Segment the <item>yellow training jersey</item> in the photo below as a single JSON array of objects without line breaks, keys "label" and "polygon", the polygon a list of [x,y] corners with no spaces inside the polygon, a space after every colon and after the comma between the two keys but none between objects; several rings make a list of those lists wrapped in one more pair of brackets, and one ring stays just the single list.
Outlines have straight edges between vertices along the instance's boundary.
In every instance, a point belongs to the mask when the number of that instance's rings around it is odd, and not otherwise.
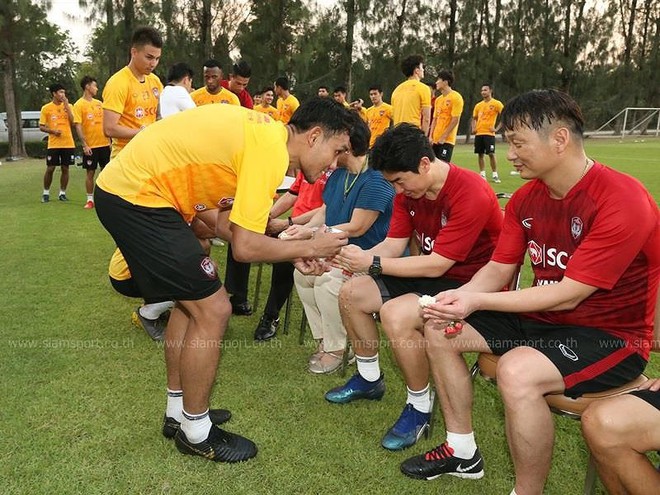
[{"label": "yellow training jersey", "polygon": [[110,260],[108,271],[109,271],[109,276],[115,280],[122,281],[130,279],[132,276],[127,264],[120,250],[117,248],[113,254]]},{"label": "yellow training jersey", "polygon": [[366,110],[367,122],[369,128],[371,132],[370,147],[372,147],[375,142],[375,140],[389,128],[392,122],[392,106],[384,102],[379,105],[370,107]]},{"label": "yellow training jersey", "polygon": [[48,149],[61,148],[73,148],[75,147],[68,113],[63,104],[57,104],[50,102],[42,107],[40,117],[39,124],[44,125],[50,129],[61,131],[61,135],[57,136],[53,134],[48,134]]},{"label": "yellow training jersey", "polygon": [[[159,78],[154,74],[147,75],[142,83],[132,72],[127,65],[114,74],[107,82],[103,92],[103,109],[111,111],[120,115],[118,124],[131,129],[139,129],[156,122],[159,96],[163,88]],[[113,157],[131,140],[127,138],[112,138],[112,153]]]},{"label": "yellow training jersey", "polygon": [[265,107],[262,105],[258,105],[254,107],[254,110],[269,115],[272,119],[276,120],[280,120],[280,118],[279,111],[274,107],[270,105],[269,105]]},{"label": "yellow training jersey", "polygon": [[159,121],[136,135],[118,156],[111,160],[98,177],[97,186],[107,192],[118,196],[135,205],[156,208],[174,208],[189,222],[197,212],[234,204],[229,219],[243,228],[260,233],[264,233],[275,191],[281,183],[289,165],[286,127],[264,114],[232,105],[207,105],[181,112]]},{"label": "yellow training jersey", "polygon": [[196,90],[190,94],[191,97],[197,106],[201,106],[216,103],[236,105],[240,106],[240,101],[237,95],[230,91],[222,87],[218,93],[214,94],[209,93],[205,86]]},{"label": "yellow training jersey", "polygon": [[80,124],[87,144],[91,148],[105,147],[110,145],[110,140],[104,135],[103,128],[103,115],[102,102],[96,99],[88,100],[81,97],[73,106],[74,124]]},{"label": "yellow training jersey", "polygon": [[501,113],[503,109],[503,104],[498,100],[491,98],[489,102],[484,100],[475,105],[473,113],[473,117],[476,121],[475,131],[475,135],[487,135],[494,136],[495,134],[494,129],[497,118]]},{"label": "yellow training jersey", "polygon": [[404,122],[410,123],[421,127],[422,109],[426,107],[431,108],[431,92],[429,87],[425,84],[415,79],[410,79],[398,85],[392,94],[391,103],[393,110],[393,121],[395,125]]},{"label": "yellow training jersey", "polygon": [[[453,117],[458,117],[462,114],[464,103],[462,96],[457,91],[453,90],[446,95],[440,95],[436,98],[435,103],[434,117],[436,121],[432,137],[434,143],[438,142],[440,137],[444,133]],[[448,144],[455,144],[458,130],[458,123],[447,137],[444,142]]]},{"label": "yellow training jersey", "polygon": [[286,99],[278,98],[277,103],[277,109],[280,115],[280,120],[287,125],[295,111],[300,105],[299,101],[294,95],[290,94]]}]

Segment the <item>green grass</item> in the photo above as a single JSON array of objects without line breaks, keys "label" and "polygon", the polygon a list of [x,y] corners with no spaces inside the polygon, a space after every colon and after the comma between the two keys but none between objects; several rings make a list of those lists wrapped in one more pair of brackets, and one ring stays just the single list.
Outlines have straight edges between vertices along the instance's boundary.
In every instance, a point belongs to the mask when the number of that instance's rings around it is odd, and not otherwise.
[{"label": "green grass", "polygon": [[[387,493],[408,494],[453,493],[457,495],[509,493],[513,482],[513,471],[503,431],[503,408],[496,389],[478,379],[475,388],[475,430],[486,461],[486,478],[475,482],[450,478],[425,483],[403,477],[397,467],[404,458],[432,447],[444,434],[441,418],[436,419],[434,437],[405,452],[390,453],[379,447],[380,437],[397,417],[405,399],[405,388],[388,349],[381,354],[389,390],[382,401],[335,406],[323,401],[323,392],[345,380],[337,375],[313,376],[304,369],[313,345],[308,334],[304,345],[298,345],[299,302],[290,333],[263,345],[254,345],[251,337],[259,316],[231,319],[212,404],[230,408],[234,412],[229,428],[255,439],[260,449],[257,459],[238,465],[215,464],[178,454],[172,443],[163,439],[159,432],[165,399],[164,362],[161,348],[130,325],[130,311],[139,303],[114,294],[107,280],[107,263],[113,249],[112,241],[102,229],[93,211],[84,210],[83,170],[71,168],[70,203],[39,204],[44,166],[40,159],[0,165],[0,229],[2,233],[0,339],[0,422],[3,431],[0,446],[0,491],[4,494],[169,494],[199,493],[248,494]],[[589,155],[638,177],[660,199],[660,139],[642,143],[588,140]],[[546,494],[579,494],[588,455],[576,422],[557,417],[557,444]],[[497,191],[514,191],[521,180],[508,174],[503,145],[498,146],[502,182]],[[476,162],[470,146],[458,146],[453,161],[474,169]],[[660,376],[660,360],[656,355],[649,372]],[[225,252],[217,249],[213,254],[223,265]],[[268,286],[266,281],[262,286],[261,309]]]}]

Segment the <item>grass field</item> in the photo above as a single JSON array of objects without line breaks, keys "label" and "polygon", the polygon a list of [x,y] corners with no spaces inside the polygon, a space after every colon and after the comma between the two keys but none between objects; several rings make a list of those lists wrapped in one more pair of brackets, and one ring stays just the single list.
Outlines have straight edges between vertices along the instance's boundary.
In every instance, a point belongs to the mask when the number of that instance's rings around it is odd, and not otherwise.
[{"label": "grass field", "polygon": [[[298,345],[299,308],[289,334],[262,345],[253,344],[252,333],[260,315],[231,319],[212,404],[232,409],[234,416],[227,428],[252,438],[261,449],[256,459],[239,465],[216,464],[178,454],[173,444],[159,434],[165,399],[163,350],[130,324],[130,311],[139,303],[114,294],[107,280],[107,263],[114,246],[92,211],[84,210],[83,170],[71,168],[70,203],[39,204],[44,166],[40,159],[0,165],[1,296],[0,331],[0,426],[0,494],[411,494],[508,494],[513,486],[513,470],[504,435],[502,403],[495,388],[478,378],[475,387],[475,432],[486,461],[486,476],[478,482],[448,478],[427,482],[408,479],[398,472],[401,460],[431,448],[444,437],[441,417],[436,418],[434,437],[404,452],[390,453],[380,447],[380,437],[399,415],[405,399],[405,388],[389,351],[383,351],[381,360],[389,390],[382,401],[335,406],[325,402],[322,393],[345,380],[337,375],[313,376],[304,369],[314,346],[308,334],[305,345]],[[643,143],[587,140],[588,155],[638,177],[660,200],[660,140],[647,140]],[[556,417],[557,440],[546,494],[580,494],[588,455],[576,422]],[[510,176],[502,144],[498,151],[502,182],[496,190],[513,192],[520,184],[519,177]],[[458,146],[453,157],[458,165],[474,168],[476,161],[469,146]],[[660,356],[654,356],[649,373],[660,376]],[[224,250],[216,249],[213,256],[224,264]],[[59,171],[50,195],[56,198]],[[261,310],[268,286],[262,285]]]}]

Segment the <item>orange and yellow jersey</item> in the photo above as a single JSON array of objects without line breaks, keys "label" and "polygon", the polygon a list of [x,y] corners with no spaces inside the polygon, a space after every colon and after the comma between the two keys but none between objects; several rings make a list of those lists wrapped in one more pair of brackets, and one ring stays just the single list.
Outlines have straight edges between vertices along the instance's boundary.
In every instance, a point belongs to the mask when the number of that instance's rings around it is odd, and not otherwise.
[{"label": "orange and yellow jersey", "polygon": [[278,110],[274,107],[270,105],[269,105],[265,107],[262,105],[258,105],[254,107],[254,110],[269,115],[272,119],[276,120],[280,120],[280,115]]},{"label": "orange and yellow jersey", "polygon": [[286,99],[278,98],[277,103],[277,109],[280,115],[280,120],[287,125],[295,111],[300,105],[299,101],[294,95],[290,94]]},{"label": "orange and yellow jersey", "polygon": [[[433,143],[438,142],[440,137],[444,133],[453,117],[460,117],[463,111],[464,103],[462,96],[457,91],[453,90],[446,95],[440,95],[436,98],[435,103],[434,118],[436,121],[432,137]],[[444,142],[448,144],[455,144],[458,130],[457,124],[447,137]]]},{"label": "orange and yellow jersey", "polygon": [[97,186],[107,192],[118,196],[132,204],[154,208],[175,208],[187,222],[198,212],[233,205],[229,220],[245,229],[260,233],[265,231],[273,197],[288,168],[287,131],[285,126],[264,114],[232,105],[205,105],[167,117],[142,131],[107,165],[98,177]]},{"label": "orange and yellow jersey", "polygon": [[130,279],[132,276],[128,266],[120,250],[117,248],[113,254],[110,260],[108,271],[111,278],[115,280],[122,281]]},{"label": "orange and yellow jersey", "polygon": [[391,100],[391,104],[393,108],[393,121],[395,125],[404,122],[410,123],[421,127],[422,109],[427,107],[431,108],[431,90],[427,85],[416,79],[410,79],[399,84],[392,94]]},{"label": "orange and yellow jersey", "polygon": [[200,106],[217,103],[224,104],[228,104],[240,106],[240,101],[237,95],[230,91],[222,87],[218,93],[214,94],[209,93],[205,86],[194,91],[190,95],[196,105]]},{"label": "orange and yellow jersey", "polygon": [[73,148],[75,147],[68,113],[65,108],[64,104],[56,104],[52,102],[42,105],[40,116],[39,124],[44,125],[50,129],[61,131],[61,135],[57,136],[53,134],[48,134],[48,149],[59,148]]},{"label": "orange and yellow jersey", "polygon": [[487,135],[494,136],[495,134],[494,129],[496,121],[503,109],[504,105],[498,100],[492,98],[488,101],[483,100],[475,105],[473,113],[473,117],[476,122],[475,131],[475,135]]},{"label": "orange and yellow jersey", "polygon": [[372,147],[378,137],[382,134],[391,126],[393,109],[391,105],[384,102],[379,105],[370,107],[366,110],[367,122],[369,128],[371,132],[370,147]]},{"label": "orange and yellow jersey", "polygon": [[103,128],[103,115],[102,102],[96,99],[88,100],[81,97],[73,106],[74,124],[80,124],[87,144],[91,148],[105,147],[110,145],[110,139],[104,135]]},{"label": "orange and yellow jersey", "polygon": [[[147,126],[155,122],[157,118],[158,100],[163,88],[161,81],[155,74],[146,75],[142,83],[131,71],[127,65],[114,74],[107,82],[103,92],[103,109],[111,111],[120,115],[118,124],[131,129],[139,129]],[[112,138],[112,153],[113,157],[129,142],[131,138]]]}]

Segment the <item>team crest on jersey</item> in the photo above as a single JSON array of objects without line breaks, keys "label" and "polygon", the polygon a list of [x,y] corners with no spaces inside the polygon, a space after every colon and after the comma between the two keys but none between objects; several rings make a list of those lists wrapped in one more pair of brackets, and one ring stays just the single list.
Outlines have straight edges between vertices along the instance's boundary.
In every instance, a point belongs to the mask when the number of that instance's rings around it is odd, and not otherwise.
[{"label": "team crest on jersey", "polygon": [[232,206],[234,201],[234,197],[224,197],[226,198],[222,198],[217,202],[217,206],[221,208],[228,208]]},{"label": "team crest on jersey", "polygon": [[441,228],[444,228],[446,225],[448,221],[447,217],[444,211],[441,216]]},{"label": "team crest on jersey", "polygon": [[159,96],[159,89],[157,87],[153,87],[152,90],[152,94],[153,92],[154,97],[158,98]]},{"label": "team crest on jersey", "polygon": [[414,210],[410,210],[409,213],[411,217],[414,217],[415,216],[415,212]]},{"label": "team crest on jersey", "polygon": [[135,112],[135,117],[139,119],[143,118],[145,115],[145,110],[141,107],[136,107]]},{"label": "team crest on jersey", "polygon": [[577,217],[573,217],[571,221],[571,233],[572,237],[576,240],[581,236],[583,228],[583,222],[581,218]]},{"label": "team crest on jersey", "polygon": [[543,260],[543,253],[541,247],[534,241],[532,240],[528,242],[528,251],[530,259],[532,264],[536,265],[540,264]]},{"label": "team crest on jersey", "polygon": [[215,266],[210,257],[205,257],[201,262],[200,266],[202,270],[209,278],[214,279],[218,277],[216,271]]},{"label": "team crest on jersey", "polygon": [[530,229],[532,228],[532,224],[533,218],[531,217],[530,217],[523,219],[521,222],[522,224],[525,228]]},{"label": "team crest on jersey", "polygon": [[207,209],[206,205],[202,203],[199,203],[194,205],[194,209],[199,212],[203,211]]}]

